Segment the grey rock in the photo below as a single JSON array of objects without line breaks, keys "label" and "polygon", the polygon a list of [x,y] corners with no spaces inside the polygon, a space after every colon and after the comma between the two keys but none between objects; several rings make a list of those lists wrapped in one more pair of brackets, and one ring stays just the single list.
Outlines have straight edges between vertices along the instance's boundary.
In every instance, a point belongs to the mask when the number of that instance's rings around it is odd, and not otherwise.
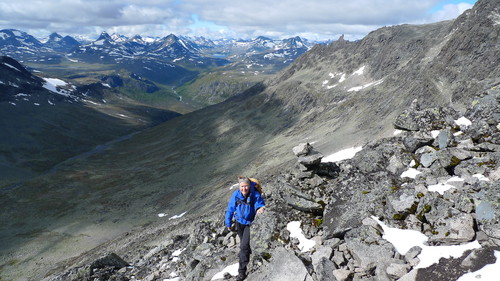
[{"label": "grey rock", "polygon": [[406,261],[409,261],[415,258],[422,252],[422,248],[417,246],[415,246],[408,250],[404,257]]},{"label": "grey rock", "polygon": [[444,130],[440,131],[436,139],[437,142],[440,149],[444,149],[449,146],[449,142],[451,141],[451,134],[449,130],[448,128],[448,130]]},{"label": "grey rock", "polygon": [[94,261],[90,266],[89,270],[91,275],[92,275],[94,270],[97,269],[102,269],[108,267],[110,267],[116,269],[120,269],[129,265],[130,264],[125,261],[121,258],[121,257],[114,253],[110,253],[105,256]]},{"label": "grey rock", "polygon": [[457,148],[463,149],[470,150],[474,147],[474,144],[472,139],[468,138],[468,139],[458,141]]},{"label": "grey rock", "polygon": [[417,134],[413,134],[413,135],[408,136],[403,139],[403,143],[407,150],[412,153],[416,152],[419,148],[432,144],[434,140],[431,135],[426,135],[422,134],[418,135]]},{"label": "grey rock", "polygon": [[476,208],[476,218],[481,221],[490,221],[496,219],[497,217],[496,211],[490,203],[490,202],[485,201],[475,200],[476,205],[475,210]]},{"label": "grey rock", "polygon": [[441,218],[435,221],[433,234],[428,241],[436,241],[453,244],[456,243],[472,241],[475,235],[474,226],[474,220],[471,214],[467,214],[459,212],[453,212],[454,214],[450,217]]},{"label": "grey rock", "polygon": [[403,213],[409,211],[413,206],[416,203],[417,199],[413,194],[409,194],[405,192],[398,192],[396,196],[391,195],[388,200],[393,209],[398,213]]},{"label": "grey rock", "polygon": [[328,259],[324,257],[323,257],[318,261],[317,261],[315,267],[314,265],[314,269],[318,281],[326,281],[335,280],[334,277],[333,272],[336,268],[337,269],[333,262]]},{"label": "grey rock", "polygon": [[315,188],[321,186],[325,181],[318,175],[316,174],[311,177],[312,178],[307,179],[304,181],[306,185],[308,185],[309,188]]},{"label": "grey rock", "polygon": [[336,269],[338,270],[334,270],[332,273],[335,279],[332,280],[344,281],[348,280],[353,273],[349,270],[343,269]]},{"label": "grey rock", "polygon": [[279,280],[302,281],[309,277],[310,279],[310,276],[306,268],[301,260],[295,255],[293,251],[287,250],[281,247],[278,247],[271,252],[271,256],[270,263],[268,264],[258,272],[255,272],[248,275],[247,280],[261,280],[266,281]]},{"label": "grey rock", "polygon": [[500,223],[487,223],[489,224],[484,224],[480,225],[480,229],[488,236],[494,239],[492,240],[499,246],[498,242],[500,242]]},{"label": "grey rock", "polygon": [[394,174],[400,174],[406,169],[406,165],[403,162],[401,158],[396,155],[392,155],[389,160],[389,164],[386,169],[390,172]]},{"label": "grey rock", "polygon": [[434,150],[433,152],[425,153],[420,156],[420,163],[422,166],[427,168],[431,166],[437,158],[437,154]]},{"label": "grey rock", "polygon": [[297,196],[296,194],[286,194],[283,196],[287,204],[291,206],[293,208],[298,210],[315,214],[322,214],[323,212],[323,206],[320,204],[306,198]]},{"label": "grey rock", "polygon": [[393,278],[398,279],[407,274],[410,269],[410,266],[406,264],[403,264],[393,263],[389,265],[386,270],[387,274]]},{"label": "grey rock", "polygon": [[269,253],[271,244],[275,239],[277,237],[276,233],[279,233],[278,226],[278,215],[276,212],[268,210],[262,214],[257,215],[251,227],[250,244],[252,251],[255,255],[260,255],[264,253]]},{"label": "grey rock", "polygon": [[413,214],[409,214],[404,221],[407,228],[408,229],[414,230],[417,231],[422,231],[422,222]]},{"label": "grey rock", "polygon": [[342,266],[346,264],[346,260],[342,251],[334,251],[333,258],[332,256],[332,260],[338,267]]},{"label": "grey rock", "polygon": [[311,151],[308,155],[304,155],[299,157],[298,159],[299,163],[307,167],[319,164],[324,156],[320,153],[315,151]]},{"label": "grey rock", "polygon": [[331,257],[333,253],[333,249],[331,247],[325,246],[321,246],[316,249],[316,251],[312,254],[311,259],[311,261],[314,268],[317,266],[321,259],[325,258],[329,260]]},{"label": "grey rock", "polygon": [[397,280],[400,281],[416,281],[417,279],[418,271],[420,270],[416,269],[414,269],[412,270]]},{"label": "grey rock", "polygon": [[308,155],[312,149],[313,147],[308,143],[302,143],[296,146],[292,149],[294,154],[298,157]]},{"label": "grey rock", "polygon": [[360,268],[366,271],[369,271],[375,268],[380,261],[384,259],[391,259],[395,253],[391,244],[380,245],[370,244],[365,243],[361,241],[353,240],[346,241],[347,246],[353,257],[358,263]]}]

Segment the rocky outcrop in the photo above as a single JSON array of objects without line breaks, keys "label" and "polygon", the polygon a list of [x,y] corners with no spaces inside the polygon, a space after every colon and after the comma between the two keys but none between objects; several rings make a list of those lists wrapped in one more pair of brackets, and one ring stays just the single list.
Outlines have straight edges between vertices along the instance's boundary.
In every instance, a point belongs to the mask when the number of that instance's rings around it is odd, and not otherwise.
[{"label": "rocky outcrop", "polygon": [[[321,163],[321,154],[315,151],[310,144],[302,144],[292,149],[297,158],[297,166],[286,173],[262,178],[267,212],[257,216],[251,230],[251,245],[253,252],[246,280],[455,280],[468,271],[481,269],[485,264],[494,262],[493,250],[500,250],[500,185],[498,180],[500,166],[499,117],[496,109],[499,105],[500,89],[494,88],[475,99],[472,106],[462,119],[455,110],[444,108],[429,108],[420,110],[416,104],[399,116],[396,127],[404,130],[398,135],[366,144],[353,158],[336,163]],[[237,268],[238,236],[223,226],[219,215],[193,224],[189,233],[177,234],[165,243],[147,251],[136,261],[130,261],[131,267],[95,266],[108,264],[100,259],[89,265],[70,270],[54,280],[135,280],[206,280],[231,279],[231,268]],[[403,253],[399,252],[392,243],[386,240],[384,230],[372,217],[377,217],[393,228],[415,230],[427,236],[427,245],[414,247]],[[459,245],[477,240],[481,248],[466,251],[460,258],[444,258],[429,267],[419,268],[422,247]],[[299,234],[290,227],[292,222],[300,222]]]}]

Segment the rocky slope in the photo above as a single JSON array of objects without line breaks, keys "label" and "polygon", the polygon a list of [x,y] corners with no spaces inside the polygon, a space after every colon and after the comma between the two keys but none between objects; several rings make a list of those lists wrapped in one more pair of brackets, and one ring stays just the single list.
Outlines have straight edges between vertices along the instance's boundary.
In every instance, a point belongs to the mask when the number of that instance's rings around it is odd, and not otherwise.
[{"label": "rocky slope", "polygon": [[[416,104],[399,115],[393,125],[402,131],[395,136],[370,142],[351,159],[333,163],[321,161],[322,156],[309,145],[300,145],[292,151],[298,156],[298,165],[279,175],[271,175],[263,179],[267,212],[258,216],[252,227],[251,243],[253,251],[248,280],[457,280],[460,276],[496,262],[496,267],[500,267],[500,213],[500,127],[498,112],[500,104],[500,89],[496,87],[476,97],[474,104],[463,116],[451,108],[441,107],[422,109]],[[167,222],[137,234],[130,233],[104,246],[101,252],[93,251],[75,261],[76,266],[64,272],[50,276],[47,280],[218,280],[232,278],[226,267],[237,263],[237,236],[223,227],[221,209],[197,218],[191,217],[178,222]],[[385,239],[391,230],[388,226],[398,229],[412,230],[425,234],[427,240],[421,246],[400,250]],[[430,263],[424,255],[424,251],[447,247],[446,254]],[[291,222],[300,222],[305,237],[299,239],[291,227]],[[457,254],[450,256],[453,247],[466,246]]]},{"label": "rocky slope", "polygon": [[[266,183],[272,182],[271,175],[278,175],[297,161],[290,151],[294,145],[304,142],[314,143],[315,148],[327,155],[344,148],[362,145],[393,133],[393,120],[416,99],[422,110],[438,106],[449,107],[461,112],[470,107],[474,96],[499,84],[498,49],[499,42],[497,18],[500,5],[498,0],[482,0],[457,20],[421,26],[407,25],[383,28],[373,32],[359,42],[338,41],[328,46],[315,47],[278,75],[227,101],[174,119],[122,142],[110,145],[98,153],[63,163],[55,171],[6,192],[0,198],[0,219],[9,222],[0,226],[0,234],[5,245],[1,250],[2,277],[13,279],[21,275],[40,280],[55,263],[68,259],[91,261],[100,257],[105,249],[111,249],[130,263],[165,243],[180,249],[186,241],[173,244],[166,233],[184,233],[194,226],[191,222],[215,211],[222,214],[228,192],[226,188],[237,175],[244,174],[264,179]],[[167,213],[171,216],[185,212],[189,220],[174,226],[158,217],[157,213]],[[390,176],[388,171],[367,178],[368,186],[386,182]],[[366,155],[375,170],[386,166],[383,158],[375,158],[380,152],[374,151],[373,158]],[[382,144],[378,146],[392,156],[404,153]],[[393,169],[408,164],[407,153],[401,161],[395,156]],[[333,236],[341,236],[343,225],[328,227]],[[355,191],[340,183],[341,195],[347,197]],[[89,250],[124,233],[130,234],[94,250]],[[367,199],[384,194],[363,189]],[[454,169],[438,161],[444,168],[436,168],[439,174]],[[376,214],[381,217],[379,202],[374,202]],[[460,45],[464,38],[474,38],[470,44]],[[401,180],[390,185],[404,190]],[[397,213],[392,212],[382,217],[387,221]],[[134,250],[133,245],[146,248],[145,252]],[[356,170],[338,175],[344,179]],[[318,195],[327,197],[330,187]],[[407,219],[406,211],[395,217]],[[358,169],[370,171],[371,164]],[[361,182],[352,182],[353,186],[360,186]],[[402,129],[405,122],[397,122]],[[151,226],[158,224],[158,232]],[[203,273],[203,264],[197,270]],[[85,256],[74,258],[87,251]],[[325,226],[331,223],[324,219]]]}]

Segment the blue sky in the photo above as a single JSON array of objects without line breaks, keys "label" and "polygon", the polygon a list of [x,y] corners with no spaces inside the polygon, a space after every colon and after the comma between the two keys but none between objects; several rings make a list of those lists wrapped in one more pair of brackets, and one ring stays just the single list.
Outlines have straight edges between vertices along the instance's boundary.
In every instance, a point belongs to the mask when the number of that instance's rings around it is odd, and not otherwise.
[{"label": "blue sky", "polygon": [[360,39],[370,32],[380,27],[401,24],[421,24],[452,19],[458,16],[465,10],[471,8],[476,1],[468,0],[310,0],[282,0],[278,1],[260,0],[82,0],[24,0],[18,1],[0,0],[0,29],[11,28],[22,30],[40,38],[46,36],[52,32],[57,32],[62,35],[83,36],[95,38],[103,31],[131,36],[138,34],[143,36],[164,37],[171,33],[178,35],[201,36],[212,38],[254,38],[260,35],[278,39],[300,36],[312,40],[336,39],[343,33],[348,40]]}]

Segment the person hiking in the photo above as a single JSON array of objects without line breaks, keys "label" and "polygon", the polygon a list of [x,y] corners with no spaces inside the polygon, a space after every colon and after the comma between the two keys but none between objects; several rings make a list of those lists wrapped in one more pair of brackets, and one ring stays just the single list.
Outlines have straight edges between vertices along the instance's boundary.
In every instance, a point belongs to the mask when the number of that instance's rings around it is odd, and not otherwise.
[{"label": "person hiking", "polygon": [[[265,203],[261,195],[254,186],[257,184],[246,177],[238,177],[239,189],[233,192],[227,207],[225,219],[225,225],[232,231],[236,230],[240,240],[239,264],[237,281],[244,280],[246,277],[247,265],[248,265],[251,252],[250,245],[250,228],[256,214],[260,214],[264,212],[265,208]],[[235,222],[233,225],[233,216],[235,218]]]}]

